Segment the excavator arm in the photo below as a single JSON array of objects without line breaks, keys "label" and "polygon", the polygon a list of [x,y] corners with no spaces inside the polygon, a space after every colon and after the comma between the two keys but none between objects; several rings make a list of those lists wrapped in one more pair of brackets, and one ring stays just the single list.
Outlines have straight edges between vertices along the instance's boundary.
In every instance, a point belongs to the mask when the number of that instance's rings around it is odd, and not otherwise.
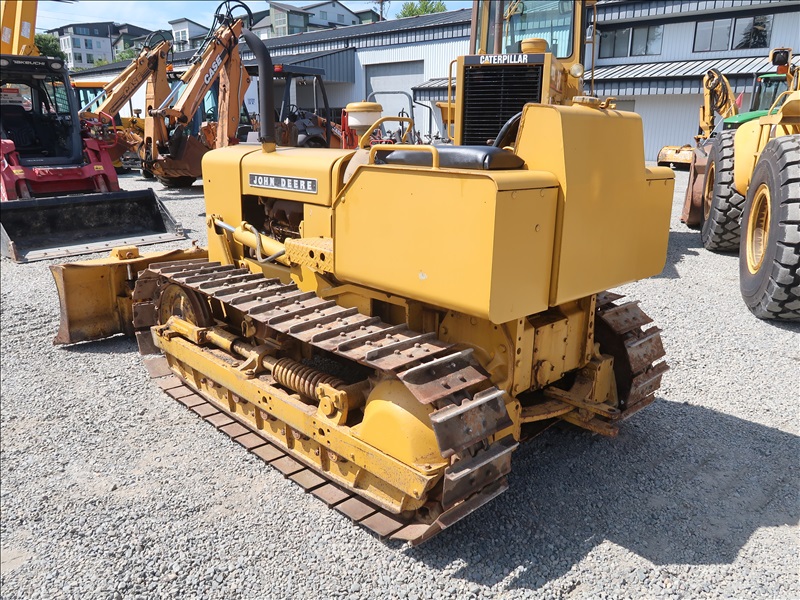
[{"label": "excavator arm", "polygon": [[[163,99],[160,103],[152,102],[148,95],[148,109],[145,121],[145,141],[139,152],[145,166],[165,185],[179,187],[190,185],[200,175],[202,155],[211,148],[228,146],[235,139],[240,107],[250,80],[242,63],[238,46],[245,23],[244,18],[234,18],[231,13],[237,7],[246,11],[251,21],[252,16],[248,8],[239,2],[234,7],[225,2],[226,12],[219,12],[215,17],[217,27],[204,43],[181,78],[182,89],[169,91],[163,97],[153,93],[153,100]],[[204,98],[219,80],[218,104],[219,112],[218,122],[203,129],[199,135],[188,135],[190,123],[200,109]]]},{"label": "excavator arm", "polygon": [[238,50],[238,39],[241,34],[243,24],[240,19],[229,25],[225,24],[218,29],[204,49],[200,59],[182,78],[186,86],[179,99],[173,107],[166,107],[154,112],[154,116],[166,117],[175,122],[182,124],[188,123],[199,108],[205,96],[220,76],[221,71],[226,71],[228,78],[236,81],[242,95],[246,89],[247,84],[241,85],[245,79]]},{"label": "excavator arm", "polygon": [[703,84],[704,102],[700,109],[699,118],[699,132],[695,139],[698,144],[710,137],[715,125],[715,116],[719,115],[724,119],[738,114],[738,108],[735,101],[735,95],[726,77],[716,69],[711,69],[704,75]]},{"label": "excavator arm", "polygon": [[115,78],[103,88],[104,98],[95,112],[82,111],[80,115],[81,119],[95,119],[108,121],[110,117],[117,115],[122,108],[151,75],[155,77],[166,78],[167,64],[167,57],[172,46],[168,40],[164,39],[152,46],[146,43],[139,55]]}]

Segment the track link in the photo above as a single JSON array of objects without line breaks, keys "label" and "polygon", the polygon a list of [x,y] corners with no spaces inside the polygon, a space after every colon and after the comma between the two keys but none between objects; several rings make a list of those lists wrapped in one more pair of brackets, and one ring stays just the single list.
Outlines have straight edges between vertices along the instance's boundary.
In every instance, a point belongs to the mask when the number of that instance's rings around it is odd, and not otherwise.
[{"label": "track link", "polygon": [[[152,264],[139,278],[134,294],[134,325],[139,329],[140,347],[148,345],[149,327],[155,325],[160,291],[168,283],[177,284],[225,307],[226,314],[236,310],[260,326],[385,374],[399,378],[419,402],[435,406],[430,418],[442,456],[453,458],[442,479],[438,516],[428,521],[417,515],[407,520],[381,509],[350,490],[326,480],[324,473],[310,470],[288,455],[290,451],[271,444],[255,430],[233,420],[215,400],[201,395],[177,378],[164,378],[176,386],[166,390],[180,401],[195,396],[193,410],[210,420],[235,440],[284,472],[281,466],[295,463],[313,475],[303,475],[302,480],[320,484],[304,488],[381,536],[421,543],[465,516],[506,490],[511,454],[518,445],[511,436],[494,440],[496,433],[512,425],[505,406],[505,393],[492,385],[486,373],[473,361],[470,351],[459,350],[430,333],[420,334],[403,325],[394,326],[339,305],[285,283],[220,263],[194,260]],[[195,410],[204,403],[209,407]]]},{"label": "track link", "polygon": [[654,326],[644,330],[645,325],[652,323],[652,319],[643,312],[636,302],[618,303],[624,296],[610,292],[605,292],[597,295],[597,309],[595,338],[601,345],[601,350],[614,356],[618,395],[620,402],[620,419],[626,418],[655,401],[655,393],[660,388],[662,376],[669,368],[666,362],[660,360],[666,355],[659,328]]}]

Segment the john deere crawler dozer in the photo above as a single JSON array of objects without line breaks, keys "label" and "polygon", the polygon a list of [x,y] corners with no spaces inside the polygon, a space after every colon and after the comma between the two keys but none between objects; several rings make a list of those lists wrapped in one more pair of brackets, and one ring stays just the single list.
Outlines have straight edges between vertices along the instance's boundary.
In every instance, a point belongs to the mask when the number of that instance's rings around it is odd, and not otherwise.
[{"label": "john deere crawler dozer", "polygon": [[[585,6],[576,2],[513,2],[505,12],[502,2],[478,2],[474,49],[495,51],[460,58],[455,103],[457,146],[370,146],[367,132],[358,149],[276,148],[272,124],[262,121],[259,142],[210,151],[202,161],[209,243],[208,256],[179,260],[133,255],[97,263],[53,268],[62,298],[62,343],[94,336],[94,316],[80,301],[101,272],[118,313],[107,315],[105,332],[136,329],[141,351],[165,356],[162,387],[324,501],[379,534],[419,544],[504,492],[517,445],[559,419],[603,435],[615,436],[621,421],[653,401],[666,367],[660,334],[639,306],[605,290],[662,271],[666,253],[674,176],[668,168],[645,168],[641,120],[637,115],[614,110],[612,102],[580,97]],[[245,38],[260,62],[260,115],[273,115],[270,58],[262,43],[245,29]],[[133,326],[124,320],[126,298],[132,300]],[[607,152],[608,139],[615,139],[615,153]],[[505,31],[495,42],[489,34]]]}]

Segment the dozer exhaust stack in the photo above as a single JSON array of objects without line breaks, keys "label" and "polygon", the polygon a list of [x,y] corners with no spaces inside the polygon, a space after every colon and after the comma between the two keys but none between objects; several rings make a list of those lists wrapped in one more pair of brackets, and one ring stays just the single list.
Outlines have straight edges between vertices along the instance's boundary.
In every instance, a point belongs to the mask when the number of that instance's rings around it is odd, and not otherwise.
[{"label": "dozer exhaust stack", "polygon": [[0,220],[2,224],[2,254],[17,262],[28,262],[105,251],[117,246],[143,245],[185,239],[184,232],[152,190],[111,192],[96,194],[28,199],[0,203]]}]

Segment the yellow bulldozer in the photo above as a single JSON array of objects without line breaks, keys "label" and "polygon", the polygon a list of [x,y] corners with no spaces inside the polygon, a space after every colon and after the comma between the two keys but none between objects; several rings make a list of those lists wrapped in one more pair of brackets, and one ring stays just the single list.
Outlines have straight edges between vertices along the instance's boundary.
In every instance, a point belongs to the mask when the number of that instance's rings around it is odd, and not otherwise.
[{"label": "yellow bulldozer", "polygon": [[[582,96],[583,39],[592,2],[477,2],[471,54],[457,59],[454,145],[369,145],[369,127],[356,149],[276,147],[273,124],[262,118],[258,142],[209,151],[202,160],[209,249],[140,256],[136,248],[119,248],[109,259],[52,267],[63,306],[58,343],[69,343],[119,332],[136,333],[142,353],[162,356],[146,360],[162,388],[316,496],[379,535],[420,544],[504,492],[517,446],[559,420],[608,437],[616,435],[622,421],[653,401],[666,368],[660,331],[638,305],[605,290],[659,273],[665,263],[674,180],[669,168],[645,166],[641,119],[635,114],[616,110],[612,100]],[[271,59],[263,43],[245,28],[242,33],[259,62],[260,115],[274,115]],[[615,139],[617,152],[607,152],[608,139]]]}]

